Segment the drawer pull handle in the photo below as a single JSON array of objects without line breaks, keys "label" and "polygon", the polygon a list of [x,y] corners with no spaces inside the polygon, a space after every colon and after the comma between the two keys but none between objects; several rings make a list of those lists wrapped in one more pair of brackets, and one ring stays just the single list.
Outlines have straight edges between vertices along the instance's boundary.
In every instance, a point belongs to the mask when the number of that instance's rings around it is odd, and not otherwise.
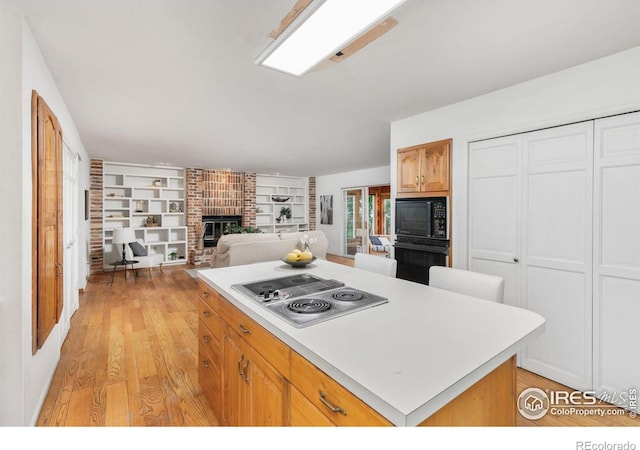
[{"label": "drawer pull handle", "polygon": [[420,177],[416,176],[415,184],[416,188],[419,184],[419,178]]},{"label": "drawer pull handle", "polygon": [[203,363],[203,367],[208,369],[209,367],[210,369],[210,366],[207,359],[203,359],[202,362]]},{"label": "drawer pull handle", "polygon": [[423,186],[425,183],[425,177],[423,174],[421,177],[421,182]]},{"label": "drawer pull handle", "polygon": [[251,331],[243,326],[241,323],[239,326],[240,331],[245,334],[251,334]]},{"label": "drawer pull handle", "polygon": [[249,383],[249,379],[247,378],[246,373],[250,361],[251,360],[247,359],[242,368],[242,375],[243,379],[247,384]]},{"label": "drawer pull handle", "polygon": [[207,343],[207,344],[211,342],[209,337],[205,335],[202,338],[205,343]]},{"label": "drawer pull handle", "polygon": [[326,400],[324,392],[321,390],[319,390],[319,398],[322,403],[329,408],[332,412],[337,413],[339,413],[345,416],[347,415],[345,410],[341,407],[332,405],[328,400]]},{"label": "drawer pull handle", "polygon": [[202,293],[204,297],[208,297],[210,295],[209,292],[205,291],[202,292]]},{"label": "drawer pull handle", "polygon": [[211,317],[211,313],[207,311],[203,311],[202,313],[204,317],[208,318]]}]

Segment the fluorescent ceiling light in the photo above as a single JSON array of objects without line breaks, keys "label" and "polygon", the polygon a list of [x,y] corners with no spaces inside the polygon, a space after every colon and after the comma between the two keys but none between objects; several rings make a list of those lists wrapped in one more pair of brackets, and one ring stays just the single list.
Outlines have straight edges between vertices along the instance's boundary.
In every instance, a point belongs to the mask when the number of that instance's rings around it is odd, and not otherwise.
[{"label": "fluorescent ceiling light", "polygon": [[334,54],[343,48],[350,42],[385,18],[394,9],[407,0],[314,0],[278,38],[274,40],[256,60],[257,64],[294,75],[301,76],[321,61]]}]

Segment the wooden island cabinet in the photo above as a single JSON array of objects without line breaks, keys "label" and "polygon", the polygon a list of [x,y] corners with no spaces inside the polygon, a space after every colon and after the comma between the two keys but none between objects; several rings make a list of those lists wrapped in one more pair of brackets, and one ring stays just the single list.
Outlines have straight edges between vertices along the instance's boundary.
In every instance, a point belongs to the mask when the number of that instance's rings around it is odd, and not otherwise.
[{"label": "wooden island cabinet", "polygon": [[[199,286],[199,383],[203,393],[211,405],[221,425],[241,426],[389,426],[393,424],[351,392],[237,308],[202,280],[198,280]],[[512,358],[487,375],[453,401],[427,419],[420,425],[515,425],[515,365]]]}]

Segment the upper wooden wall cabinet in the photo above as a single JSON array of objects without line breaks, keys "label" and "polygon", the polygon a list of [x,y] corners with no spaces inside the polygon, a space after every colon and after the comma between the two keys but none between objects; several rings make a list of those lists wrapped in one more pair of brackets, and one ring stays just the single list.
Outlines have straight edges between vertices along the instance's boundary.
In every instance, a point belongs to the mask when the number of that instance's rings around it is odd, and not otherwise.
[{"label": "upper wooden wall cabinet", "polygon": [[433,196],[448,195],[450,188],[450,156],[452,139],[440,141],[399,149],[397,155],[397,192],[399,197]]}]

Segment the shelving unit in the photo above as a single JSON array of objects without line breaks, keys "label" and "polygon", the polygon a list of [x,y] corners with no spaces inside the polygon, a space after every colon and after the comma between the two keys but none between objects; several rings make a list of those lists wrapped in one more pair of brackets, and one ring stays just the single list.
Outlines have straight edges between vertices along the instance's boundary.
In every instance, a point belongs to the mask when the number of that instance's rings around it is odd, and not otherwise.
[{"label": "shelving unit", "polygon": [[[309,227],[308,220],[308,179],[304,177],[294,177],[263,175],[257,175],[256,180],[256,226],[266,233],[308,231]],[[284,207],[291,208],[291,219],[279,223],[280,211]],[[282,202],[274,200],[274,196],[289,197],[287,201]]]},{"label": "shelving unit", "polygon": [[[112,243],[114,229],[126,227],[134,228],[136,237],[142,241],[147,249],[164,255],[165,264],[186,264],[187,244],[186,210],[184,177],[184,169],[175,167],[145,165],[111,162],[104,162],[103,169],[103,243],[105,268],[110,268],[109,263],[121,258],[121,246],[117,246]],[[171,253],[176,253],[176,260],[171,259]]]}]

